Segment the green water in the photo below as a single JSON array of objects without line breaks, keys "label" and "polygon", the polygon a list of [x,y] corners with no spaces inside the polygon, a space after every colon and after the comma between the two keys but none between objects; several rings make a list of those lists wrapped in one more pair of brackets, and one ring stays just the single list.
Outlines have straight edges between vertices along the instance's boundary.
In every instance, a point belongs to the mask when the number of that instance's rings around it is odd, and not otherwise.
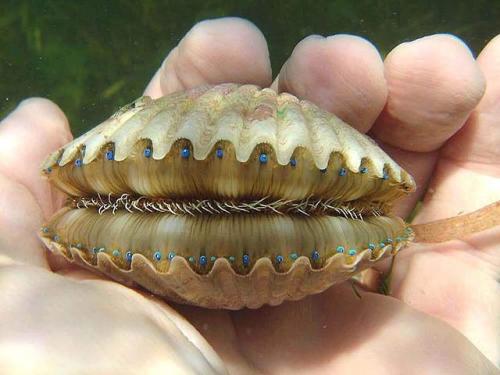
[{"label": "green water", "polygon": [[351,1],[347,0],[333,1],[318,0],[314,2],[293,0],[275,2],[271,1],[142,1],[0,1],[0,117],[4,116],[24,98],[32,96],[43,96],[55,101],[67,114],[75,134],[79,134],[93,126],[123,105],[140,96],[145,86],[168,52],[197,21],[224,16],[239,16],[249,19],[261,29],[268,41],[272,62],[273,72],[277,72],[297,42],[309,34],[351,33],[368,38],[385,54],[399,43],[437,32],[452,33],[464,39],[476,55],[493,35],[500,33],[500,0],[452,1]]}]

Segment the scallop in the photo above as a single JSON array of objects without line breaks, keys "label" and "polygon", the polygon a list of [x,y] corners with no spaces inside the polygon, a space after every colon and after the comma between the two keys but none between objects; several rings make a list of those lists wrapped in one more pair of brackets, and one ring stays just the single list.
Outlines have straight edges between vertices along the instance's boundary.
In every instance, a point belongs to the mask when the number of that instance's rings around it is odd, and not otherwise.
[{"label": "scallop", "polygon": [[412,229],[401,219],[391,214],[393,202],[416,189],[414,180],[370,139],[331,114],[308,102],[287,94],[250,85],[223,84],[215,86],[203,86],[155,99],[143,97],[123,108],[99,125],[49,156],[42,166],[44,175],[58,188],[68,194],[68,203],[41,228],[40,237],[49,249],[82,266],[104,274],[127,285],[140,287],[169,300],[211,308],[238,309],[280,304],[285,300],[297,300],[348,279],[381,259],[395,254],[413,239]]}]

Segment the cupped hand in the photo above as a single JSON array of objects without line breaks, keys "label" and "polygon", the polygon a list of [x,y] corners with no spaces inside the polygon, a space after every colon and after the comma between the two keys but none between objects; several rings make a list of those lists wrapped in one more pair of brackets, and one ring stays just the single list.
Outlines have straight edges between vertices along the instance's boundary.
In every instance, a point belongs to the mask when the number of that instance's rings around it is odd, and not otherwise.
[{"label": "cupped hand", "polygon": [[[437,245],[415,244],[398,255],[392,276],[392,297],[361,290],[359,299],[347,283],[336,285],[323,293],[275,307],[229,312],[174,305],[73,267],[47,255],[36,236],[39,227],[62,203],[64,198],[39,177],[39,166],[45,155],[72,139],[68,124],[62,110],[46,99],[29,99],[21,103],[0,125],[0,185],[0,373],[172,373],[295,374],[422,374],[496,374],[499,359],[500,269],[500,228],[489,229],[461,241],[456,240]],[[205,83],[235,82],[256,84],[291,93],[316,103],[372,137],[417,180],[418,191],[398,206],[399,215],[406,216],[420,198],[425,201],[414,222],[425,222],[475,210],[500,198],[500,36],[492,40],[475,60],[466,46],[457,38],[447,35],[434,35],[397,46],[383,62],[374,46],[362,38],[346,35],[328,37],[310,36],[299,43],[273,83],[266,40],[255,26],[241,19],[229,18],[202,22],[194,26],[169,54],[149,84],[144,94],[157,97]]]}]

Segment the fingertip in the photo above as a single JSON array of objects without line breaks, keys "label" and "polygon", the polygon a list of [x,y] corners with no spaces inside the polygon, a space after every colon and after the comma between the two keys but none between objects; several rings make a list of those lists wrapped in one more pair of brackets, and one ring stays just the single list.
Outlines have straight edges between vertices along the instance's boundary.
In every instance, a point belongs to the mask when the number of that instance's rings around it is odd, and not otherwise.
[{"label": "fingertip", "polygon": [[163,95],[162,90],[160,83],[160,79],[162,72],[162,68],[160,67],[155,73],[150,81],[147,85],[144,91],[143,95],[145,96],[149,96],[154,99],[161,97]]},{"label": "fingertip", "polygon": [[148,87],[146,94],[158,95],[158,86],[162,95],[208,83],[213,84],[229,82],[242,83],[250,83],[265,87],[270,84],[272,75],[268,49],[265,38],[259,29],[249,21],[235,17],[216,19],[202,21],[193,26],[180,42],[178,46],[171,51]]},{"label": "fingertip", "polygon": [[498,174],[497,162],[500,151],[498,147],[500,140],[500,135],[498,131],[498,120],[500,113],[500,34],[488,43],[478,56],[477,63],[487,82],[486,88],[483,96],[468,119],[467,123],[452,137],[442,149],[442,156],[460,163],[464,167],[480,169],[485,173],[494,175]]},{"label": "fingertip", "polygon": [[377,137],[389,144],[412,151],[429,151],[436,150],[462,126],[483,95],[485,88],[485,80],[470,50],[465,43],[458,38],[449,34],[437,34],[418,39],[414,41],[400,44],[391,51],[385,61],[385,71],[389,92],[387,103],[373,130]]},{"label": "fingertip", "polygon": [[369,42],[361,37],[344,34],[325,37],[315,35],[309,36],[297,44],[290,58],[284,65],[279,75],[278,91],[288,91],[300,97],[314,102],[321,107],[332,112],[345,121],[362,132],[366,132],[371,126],[381,111],[385,103],[387,92],[384,75],[384,66],[377,49]]},{"label": "fingertip", "polygon": [[[228,17],[217,19],[201,21],[192,28],[181,41],[179,45],[179,52],[180,58],[186,57],[187,62],[198,69],[200,75],[199,80],[195,84],[232,82],[241,83],[254,83],[264,87],[270,84],[272,75],[267,42],[261,31],[250,21],[236,17]],[[205,69],[201,67],[204,62]],[[196,61],[195,57],[201,60]],[[192,73],[188,70],[187,74]]]},{"label": "fingertip", "polygon": [[18,105],[15,110],[23,110],[27,108],[29,110],[39,110],[45,113],[51,114],[51,116],[58,117],[66,122],[66,118],[63,112],[57,104],[46,98],[40,97],[30,97],[22,100]]},{"label": "fingertip", "polygon": [[40,206],[45,217],[53,211],[59,201],[55,198],[47,181],[40,180],[40,166],[45,158],[52,152],[70,141],[72,137],[67,119],[61,109],[51,101],[47,99],[34,97],[22,101],[0,124],[0,173],[12,180],[24,185],[33,195]]},{"label": "fingertip", "polygon": [[0,171],[0,185],[2,188],[2,194],[0,194],[0,257],[5,256],[10,259],[21,264],[29,264],[44,267],[48,266],[47,265],[41,243],[37,237],[37,233],[41,225],[42,219],[42,215],[37,203],[31,191],[17,181],[14,180]]},{"label": "fingertip", "polygon": [[14,118],[18,118],[25,123],[36,125],[39,130],[43,131],[48,138],[56,140],[56,148],[68,142],[72,139],[72,136],[69,123],[64,113],[59,106],[47,98],[37,97],[31,97],[22,100],[10,115],[4,120],[8,120]]},{"label": "fingertip", "polygon": [[486,89],[485,94],[477,108],[480,111],[490,112],[493,111],[500,111],[498,104],[498,101],[500,97],[500,34],[490,40],[479,55],[477,59],[478,64],[488,83]]},{"label": "fingertip", "polygon": [[[390,52],[385,61],[386,73],[392,73],[391,68],[397,71],[403,66],[409,71],[414,69],[414,74],[422,73],[424,75],[415,77],[424,79],[434,78],[433,84],[448,83],[447,88],[452,88],[455,84],[458,90],[464,87],[458,84],[462,82],[468,85],[467,89],[475,91],[471,95],[472,100],[476,104],[483,94],[485,87],[485,80],[480,69],[477,65],[473,54],[468,45],[458,37],[451,34],[434,34],[417,39],[413,41],[400,44]],[[470,98],[466,95],[465,99]],[[401,65],[404,63],[408,65]]]}]

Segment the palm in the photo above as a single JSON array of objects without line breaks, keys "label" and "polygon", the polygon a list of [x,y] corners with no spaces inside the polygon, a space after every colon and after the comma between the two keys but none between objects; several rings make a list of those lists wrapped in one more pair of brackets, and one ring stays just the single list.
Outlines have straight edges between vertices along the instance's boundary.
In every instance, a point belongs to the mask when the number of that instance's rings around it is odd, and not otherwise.
[{"label": "palm", "polygon": [[[349,373],[356,371],[411,373],[425,372],[429,365],[455,373],[492,368],[487,359],[498,362],[496,317],[500,310],[497,287],[499,227],[476,235],[466,242],[450,242],[440,245],[414,247],[400,254],[393,274],[394,298],[365,292],[359,300],[348,285],[336,286],[324,293],[278,307],[234,312],[206,310],[187,306],[174,306],[179,316],[166,303],[80,270],[59,265],[59,260],[50,257],[50,267],[68,278],[61,278],[52,273],[35,234],[43,220],[62,204],[61,197],[39,178],[38,167],[43,156],[71,138],[64,115],[49,101],[31,100],[5,119],[0,131],[0,164],[2,231],[0,246],[0,282],[4,291],[0,301],[0,369],[3,362],[19,365],[2,343],[23,342],[22,336],[35,334],[44,340],[32,350],[39,352],[42,365],[50,367],[49,353],[56,367],[70,357],[75,367],[88,368],[88,357],[101,370],[108,362],[126,369],[135,368],[166,369],[176,365],[204,373],[221,363],[232,373]],[[500,168],[489,161],[498,159],[499,132],[494,126],[500,114],[500,86],[492,78],[499,75],[500,39],[493,40],[476,63],[459,43],[441,35],[398,47],[386,60],[385,68],[373,48],[358,38],[309,39],[299,44],[272,87],[289,91],[325,107],[374,137],[416,177],[420,192],[397,207],[402,216],[408,213],[427,186],[432,187],[417,221],[430,221],[478,208],[498,198]],[[169,56],[148,87],[145,94],[157,96],[206,82],[246,82],[270,86],[271,75],[265,42],[255,28],[237,19],[212,21],[196,26]],[[204,336],[216,351],[216,355],[184,318]],[[479,67],[488,79],[488,89],[482,100],[484,82]],[[444,46],[448,55],[433,54]],[[78,352],[70,344],[78,337]],[[451,139],[468,117],[467,125]],[[426,54],[434,59],[413,59]],[[439,88],[429,86],[438,79]]]}]

